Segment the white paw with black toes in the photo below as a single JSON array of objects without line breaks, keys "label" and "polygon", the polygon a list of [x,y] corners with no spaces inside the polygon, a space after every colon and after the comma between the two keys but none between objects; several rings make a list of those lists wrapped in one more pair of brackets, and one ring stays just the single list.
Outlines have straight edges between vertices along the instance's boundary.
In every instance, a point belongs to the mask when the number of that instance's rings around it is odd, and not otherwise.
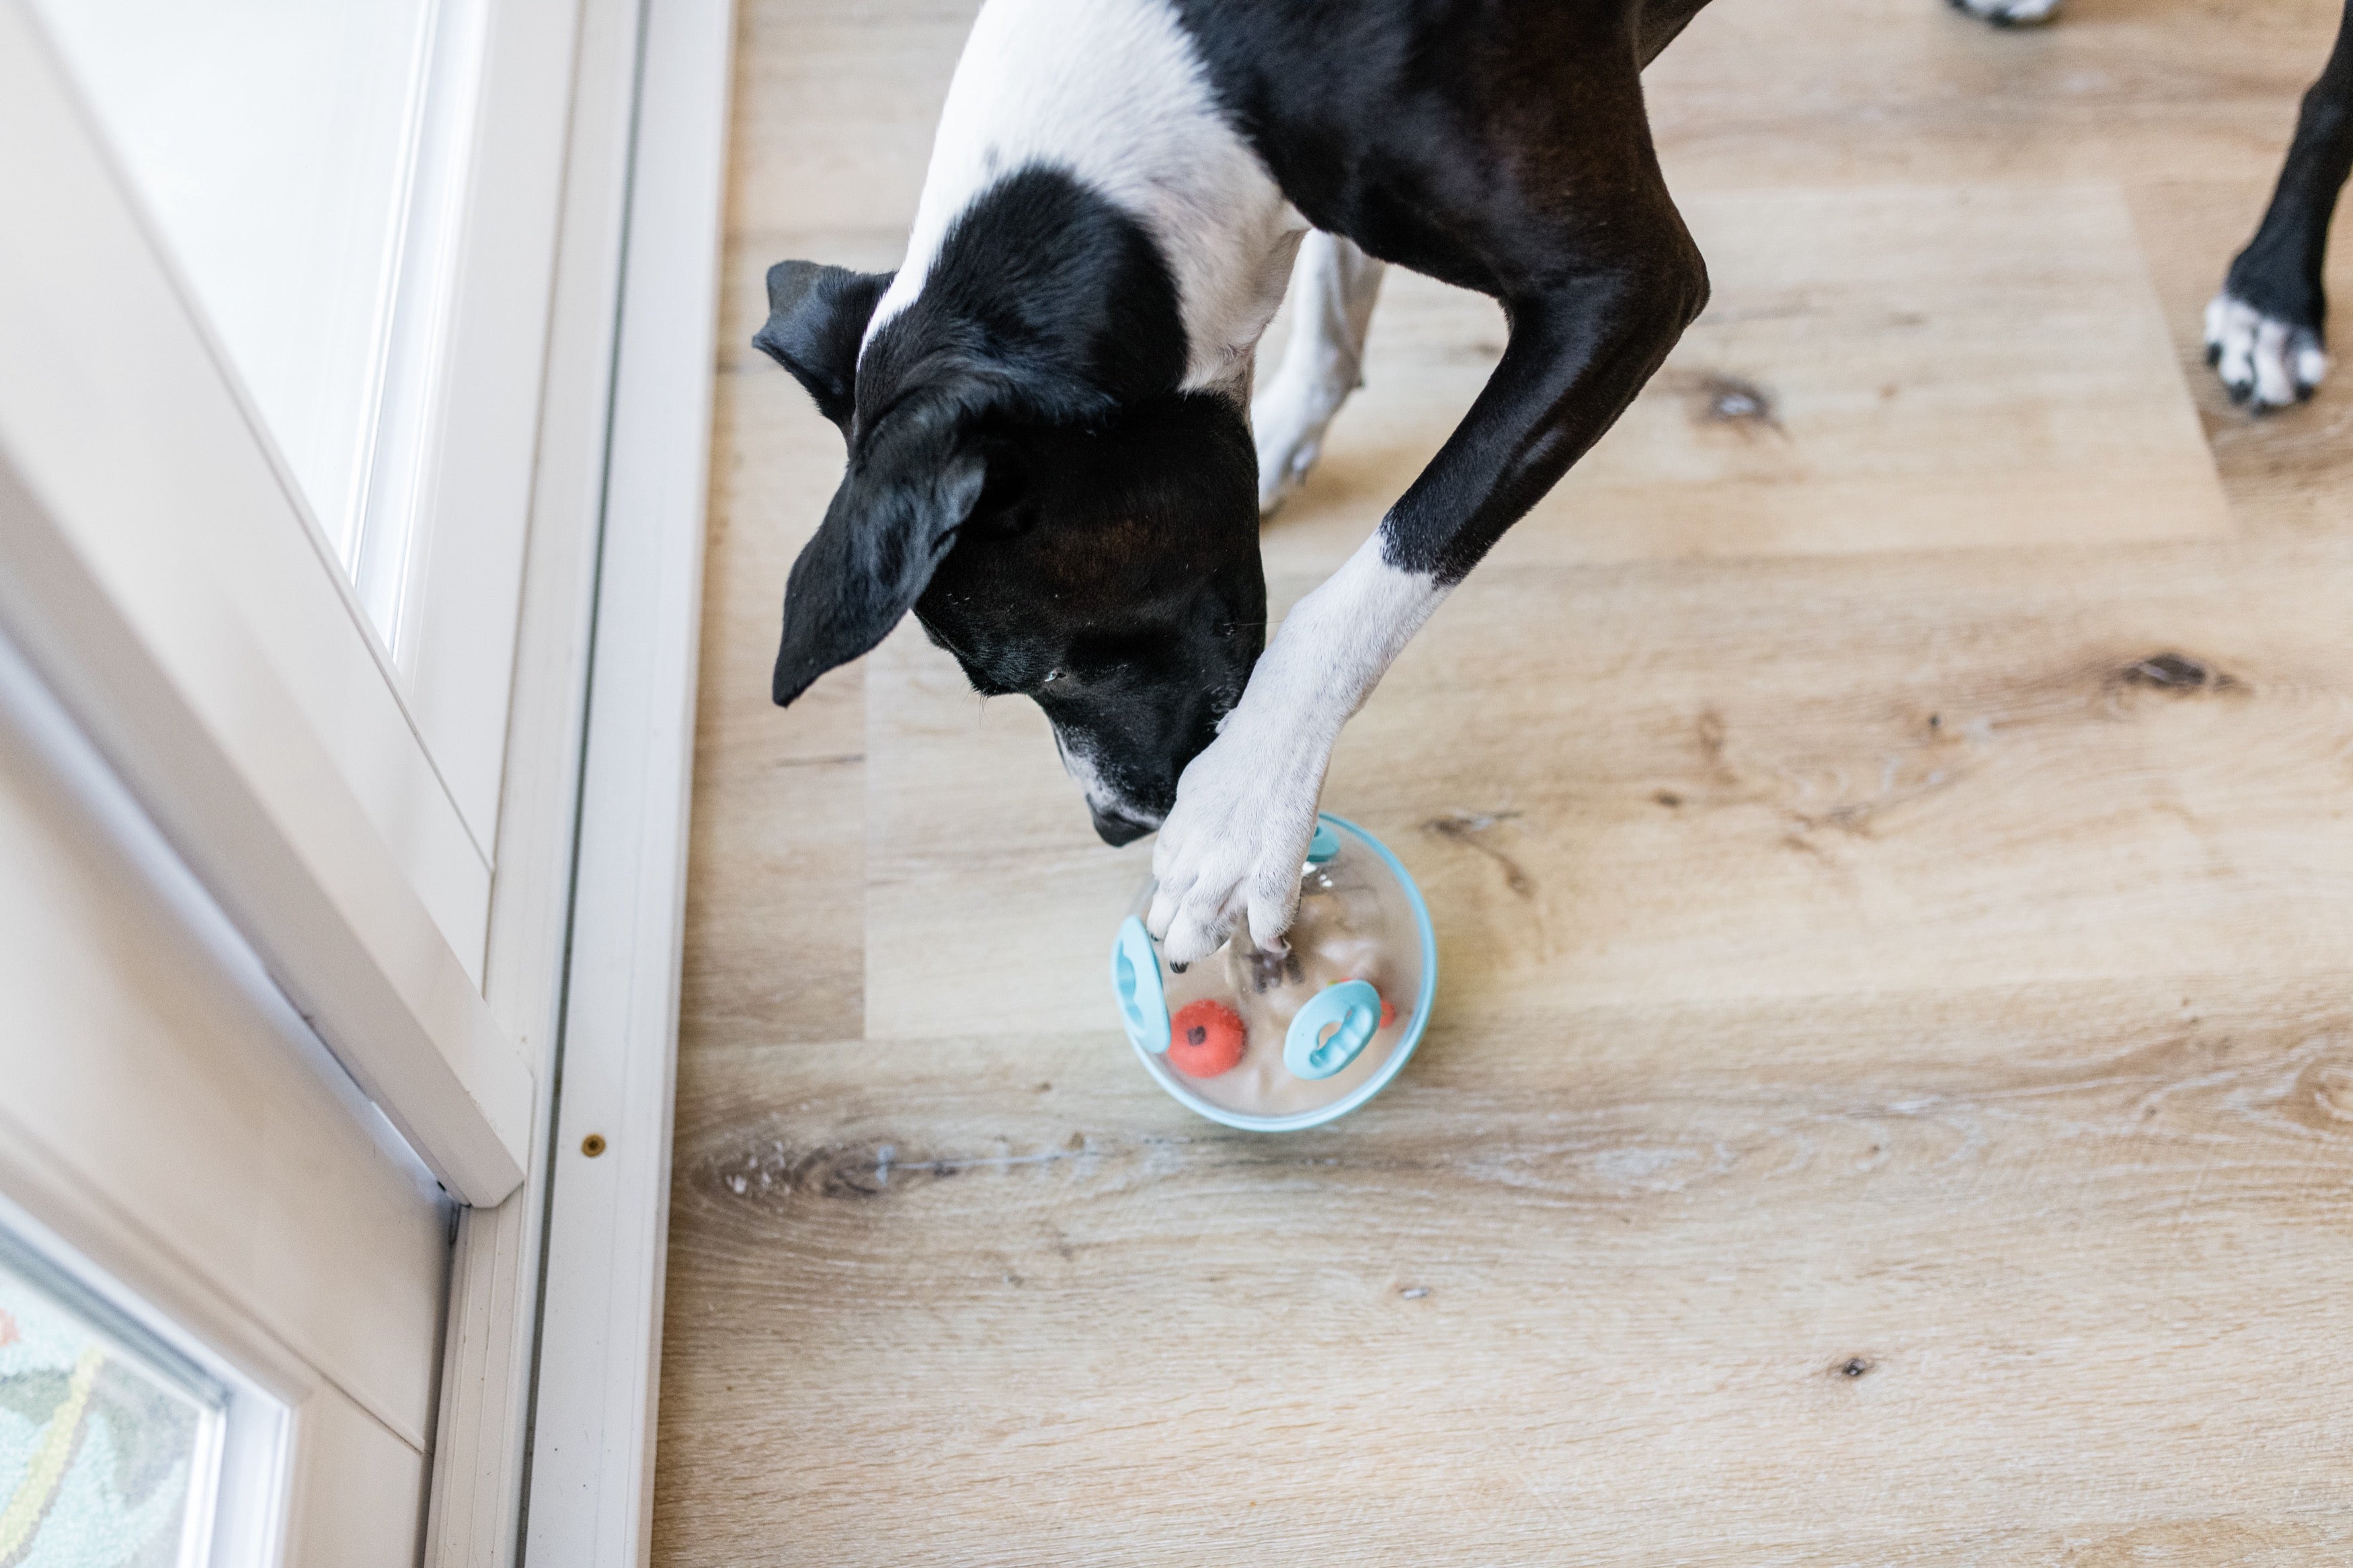
[{"label": "white paw with black toes", "polygon": [[2254,306],[2227,292],[2217,296],[2206,309],[2205,331],[2208,357],[2233,400],[2259,413],[2307,400],[2327,374],[2328,361],[2318,331],[2264,313]]},{"label": "white paw with black toes", "polygon": [[1244,924],[1261,950],[1280,951],[1298,902],[1301,873],[1310,844],[1329,750],[1247,717],[1238,709],[1219,738],[1184,770],[1175,806],[1160,828],[1153,862],[1157,889],[1145,922],[1171,964],[1189,964],[1208,956]]},{"label": "white paw with black toes", "polygon": [[2015,27],[2039,26],[2050,21],[2059,9],[2063,0],[1948,0],[1953,8],[2000,27]]}]

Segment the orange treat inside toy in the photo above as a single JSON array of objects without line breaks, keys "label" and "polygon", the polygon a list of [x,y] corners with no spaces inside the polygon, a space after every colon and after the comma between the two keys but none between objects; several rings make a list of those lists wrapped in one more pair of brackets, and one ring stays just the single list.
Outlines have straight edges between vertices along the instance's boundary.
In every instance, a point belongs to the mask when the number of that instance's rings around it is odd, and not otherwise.
[{"label": "orange treat inside toy", "polygon": [[1239,1064],[1244,1054],[1247,1035],[1241,1019],[1234,1011],[1217,1001],[1204,999],[1181,1007],[1171,1018],[1171,1041],[1166,1058],[1171,1067],[1191,1078],[1212,1078],[1227,1072]]}]

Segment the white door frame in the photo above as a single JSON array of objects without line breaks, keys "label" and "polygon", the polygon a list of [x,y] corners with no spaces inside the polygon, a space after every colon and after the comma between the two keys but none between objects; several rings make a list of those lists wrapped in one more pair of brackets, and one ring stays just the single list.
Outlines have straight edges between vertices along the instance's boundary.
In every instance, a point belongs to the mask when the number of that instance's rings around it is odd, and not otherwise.
[{"label": "white door frame", "polygon": [[[325,557],[301,558],[308,520],[114,171],[22,137],[0,155],[0,205],[100,224],[83,275],[47,253],[0,247],[0,342],[17,390],[0,385],[0,458],[16,432],[26,482],[0,513],[0,618],[272,973],[467,1209],[458,1226],[435,1438],[427,1563],[596,1568],[648,1557],[709,426],[733,33],[733,0],[493,0],[492,24],[554,15],[577,26],[571,60],[534,63],[571,84],[553,298],[546,317],[520,611],[478,985],[365,796],[373,775],[339,752],[316,693],[290,689],[263,624],[288,593],[346,614],[351,595]],[[0,130],[49,123],[70,95],[17,0],[0,0]],[[111,392],[90,370],[147,362],[176,354],[175,378],[210,386],[196,410]],[[175,535],[155,522],[187,510],[164,477],[202,473],[221,522]],[[143,468],[102,458],[155,439],[170,447]],[[237,541],[261,576],[205,555]]]},{"label": "white door frame", "polygon": [[[573,899],[493,898],[489,999],[501,1022],[527,1042],[562,1040],[541,1075],[543,1089],[525,1191],[459,1219],[426,1564],[430,1568],[636,1568],[649,1554],[706,490],[733,29],[733,0],[584,0],[580,56],[512,734],[498,855],[528,889],[568,869]],[[564,518],[600,517],[602,543],[592,552]]]}]

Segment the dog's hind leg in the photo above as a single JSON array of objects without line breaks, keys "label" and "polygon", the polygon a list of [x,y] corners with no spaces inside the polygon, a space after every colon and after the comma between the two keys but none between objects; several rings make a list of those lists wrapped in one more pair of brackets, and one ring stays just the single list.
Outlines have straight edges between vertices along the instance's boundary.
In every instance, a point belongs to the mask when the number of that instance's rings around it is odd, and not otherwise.
[{"label": "dog's hind leg", "polygon": [[1292,331],[1278,370],[1260,389],[1252,403],[1251,418],[1258,455],[1260,509],[1269,516],[1301,485],[1318,458],[1329,422],[1362,380],[1362,362],[1371,318],[1385,268],[1351,241],[1318,230],[1304,237],[1291,282]]},{"label": "dog's hind leg", "polygon": [[2331,220],[2341,189],[2353,167],[2353,0],[2349,4],[2327,66],[2304,99],[2297,127],[2269,208],[2253,241],[2233,259],[2221,292],[2207,307],[2205,331],[2209,358],[2234,399],[2263,412],[2307,398],[2326,374],[2324,267]]}]

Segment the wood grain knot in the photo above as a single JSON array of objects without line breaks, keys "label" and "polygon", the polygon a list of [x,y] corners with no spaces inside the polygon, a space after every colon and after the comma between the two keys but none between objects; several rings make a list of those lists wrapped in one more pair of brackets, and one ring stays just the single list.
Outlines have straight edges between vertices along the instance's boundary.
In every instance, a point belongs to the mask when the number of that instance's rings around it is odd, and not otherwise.
[{"label": "wood grain knot", "polygon": [[2116,683],[2176,694],[2226,691],[2243,688],[2238,678],[2205,661],[2177,651],[2165,651],[2131,662],[2115,673]]},{"label": "wood grain knot", "polygon": [[[860,1142],[807,1149],[788,1149],[780,1140],[749,1142],[700,1163],[694,1171],[694,1187],[715,1199],[775,1204],[803,1196],[830,1199],[871,1199],[887,1194],[895,1171],[904,1170],[894,1143],[878,1142]],[[917,1162],[918,1169],[927,1175],[940,1174],[933,1162]]]},{"label": "wood grain knot", "polygon": [[1692,423],[1702,427],[1731,428],[1751,437],[1763,431],[1788,439],[1772,392],[1749,378],[1716,372],[1664,376],[1667,388],[1683,396]]}]

